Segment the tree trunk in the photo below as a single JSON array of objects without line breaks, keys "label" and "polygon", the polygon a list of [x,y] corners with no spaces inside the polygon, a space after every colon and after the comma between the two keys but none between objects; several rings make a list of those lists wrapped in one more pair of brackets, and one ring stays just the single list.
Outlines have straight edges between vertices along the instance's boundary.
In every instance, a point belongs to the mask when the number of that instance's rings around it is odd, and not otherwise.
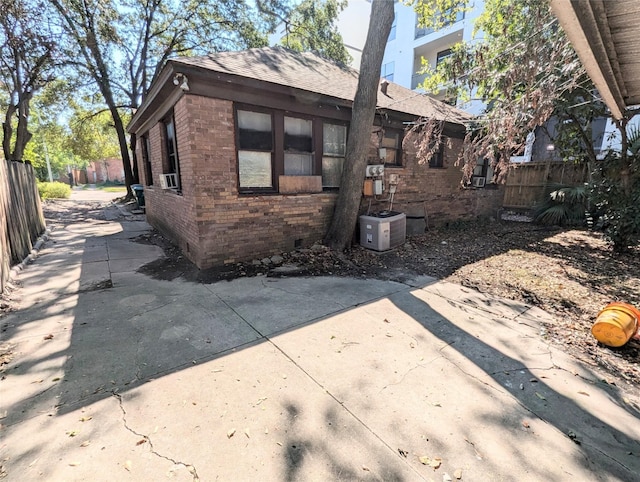
[{"label": "tree trunk", "polygon": [[122,157],[123,167],[127,192],[126,199],[133,199],[133,194],[131,189],[131,185],[134,184],[133,178],[126,134],[122,120],[115,106],[111,111],[115,127],[118,137],[119,144]]},{"label": "tree trunk", "polygon": [[13,132],[12,120],[16,110],[16,108],[10,101],[6,111],[5,117],[5,121],[3,123],[3,142],[2,140],[4,158],[7,160],[11,160],[11,143]]},{"label": "tree trunk", "polygon": [[366,168],[368,147],[375,114],[382,59],[394,16],[394,2],[387,0],[373,0],[368,33],[362,56],[358,87],[354,100],[345,160],[337,202],[330,226],[324,243],[332,249],[342,251],[350,245],[357,220]]},{"label": "tree trunk", "polygon": [[18,112],[18,122],[16,131],[16,135],[14,143],[14,149],[12,155],[12,159],[22,161],[24,156],[24,150],[32,135],[28,130],[28,120],[30,112],[29,106],[32,95],[30,93],[26,93],[19,99]]}]

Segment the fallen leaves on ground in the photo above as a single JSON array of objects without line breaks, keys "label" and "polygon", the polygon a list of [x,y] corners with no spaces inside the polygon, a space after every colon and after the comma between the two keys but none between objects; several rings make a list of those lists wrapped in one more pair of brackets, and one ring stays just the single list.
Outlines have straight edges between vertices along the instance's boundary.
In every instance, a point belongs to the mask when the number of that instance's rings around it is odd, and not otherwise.
[{"label": "fallen leaves on ground", "polygon": [[419,461],[424,465],[426,465],[436,469],[440,467],[442,463],[442,459],[439,457],[420,456]]}]

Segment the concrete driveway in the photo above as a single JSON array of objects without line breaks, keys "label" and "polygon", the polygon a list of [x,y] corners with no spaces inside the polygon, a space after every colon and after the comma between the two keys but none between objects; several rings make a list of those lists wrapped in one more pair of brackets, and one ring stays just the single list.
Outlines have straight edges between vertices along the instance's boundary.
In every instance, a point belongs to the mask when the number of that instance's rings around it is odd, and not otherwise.
[{"label": "concrete driveway", "polygon": [[2,318],[2,341],[13,347],[15,358],[5,367],[0,386],[1,455],[5,480],[126,480],[253,481],[400,480],[535,481],[640,480],[640,402],[586,366],[548,344],[540,334],[540,323],[548,314],[525,305],[491,297],[427,277],[405,283],[329,277],[311,278],[245,278],[212,284],[156,280],[136,272],[139,267],[164,255],[159,248],[133,240],[150,228],[138,217],[113,221],[95,219],[62,225],[55,229],[37,260],[21,273],[21,309]]}]

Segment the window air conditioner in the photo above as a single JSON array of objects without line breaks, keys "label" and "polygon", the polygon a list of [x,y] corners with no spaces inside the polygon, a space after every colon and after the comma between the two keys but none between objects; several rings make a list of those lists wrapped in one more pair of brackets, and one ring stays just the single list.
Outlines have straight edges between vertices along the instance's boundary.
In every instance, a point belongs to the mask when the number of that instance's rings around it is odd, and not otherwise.
[{"label": "window air conditioner", "polygon": [[360,242],[361,246],[378,251],[384,251],[404,244],[406,236],[406,214],[390,211],[384,211],[368,216],[363,215],[359,217],[360,224]]},{"label": "window air conditioner", "polygon": [[472,180],[472,186],[475,187],[480,188],[485,186],[486,178],[482,177],[473,177]]},{"label": "window air conditioner", "polygon": [[170,173],[168,174],[162,174],[160,178],[161,189],[178,189],[177,178],[177,173]]}]

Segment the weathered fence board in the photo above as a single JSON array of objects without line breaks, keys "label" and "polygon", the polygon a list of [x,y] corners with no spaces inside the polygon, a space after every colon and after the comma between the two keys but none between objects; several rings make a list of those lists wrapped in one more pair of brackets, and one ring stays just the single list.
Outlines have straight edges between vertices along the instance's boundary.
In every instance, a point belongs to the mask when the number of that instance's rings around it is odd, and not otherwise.
[{"label": "weathered fence board", "polygon": [[0,264],[0,292],[4,291],[5,285],[8,278],[11,265],[18,263],[31,252],[33,244],[38,237],[46,229],[36,182],[36,176],[31,164],[15,161],[0,161],[0,253],[2,257]]},{"label": "weathered fence board", "polygon": [[503,207],[509,209],[527,210],[544,201],[548,187],[555,184],[571,186],[582,184],[588,181],[588,170],[586,165],[578,165],[560,161],[536,161],[524,163],[511,163],[506,180]]}]

